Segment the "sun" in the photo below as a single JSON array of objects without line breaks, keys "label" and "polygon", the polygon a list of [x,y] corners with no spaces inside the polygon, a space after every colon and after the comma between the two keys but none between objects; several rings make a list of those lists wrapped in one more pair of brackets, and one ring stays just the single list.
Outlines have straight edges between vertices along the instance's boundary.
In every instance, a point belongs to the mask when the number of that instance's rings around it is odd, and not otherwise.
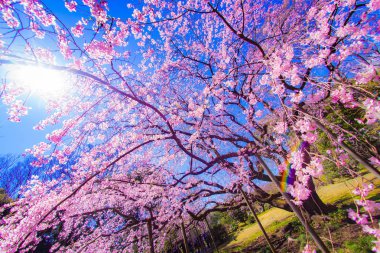
[{"label": "sun", "polygon": [[22,65],[13,67],[10,73],[10,79],[16,84],[30,92],[39,96],[56,97],[63,95],[67,92],[67,88],[69,81],[69,75],[65,72],[39,66],[28,66]]}]

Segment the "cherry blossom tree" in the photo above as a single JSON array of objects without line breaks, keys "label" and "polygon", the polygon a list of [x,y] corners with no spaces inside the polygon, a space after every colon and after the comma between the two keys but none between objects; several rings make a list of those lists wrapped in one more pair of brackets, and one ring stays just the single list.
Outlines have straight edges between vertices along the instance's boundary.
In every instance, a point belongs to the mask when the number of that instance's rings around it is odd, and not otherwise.
[{"label": "cherry blossom tree", "polygon": [[[337,104],[347,108],[359,108],[364,112],[359,124],[378,124],[380,105],[378,94],[364,86],[370,82],[378,82],[379,49],[379,1],[287,1],[275,3],[264,1],[145,1],[135,5],[127,3],[126,10],[130,17],[116,17],[110,3],[102,0],[62,1],[70,18],[60,17],[53,7],[39,0],[0,1],[2,15],[1,32],[2,67],[35,65],[64,74],[69,78],[64,94],[46,97],[48,117],[35,126],[36,131],[51,125],[58,127],[46,139],[26,152],[36,157],[35,166],[46,166],[53,160],[59,161],[47,172],[59,175],[50,180],[32,179],[22,192],[22,198],[12,203],[12,213],[3,220],[0,229],[0,249],[7,252],[24,252],[35,249],[41,239],[40,233],[59,227],[52,250],[72,252],[89,251],[96,246],[98,252],[131,251],[138,245],[139,249],[162,249],[168,236],[183,227],[184,236],[194,220],[202,220],[209,212],[240,207],[245,204],[239,190],[243,188],[253,199],[295,211],[323,253],[329,251],[301,214],[300,207],[310,214],[322,214],[326,207],[316,193],[313,179],[323,175],[323,160],[329,159],[344,167],[350,157],[379,178],[379,148],[364,134],[324,120],[326,106]],[[9,120],[17,122],[28,113],[27,89],[22,83],[8,79],[6,74],[0,90],[1,99],[8,107]],[[334,149],[334,156],[316,152],[313,146],[321,132],[327,135]],[[359,212],[352,211],[349,216],[362,225],[365,232],[379,236],[377,226],[364,218]],[[279,172],[284,171],[290,163],[295,179],[285,192],[281,187]],[[279,193],[270,194],[262,190],[259,181],[274,181]],[[358,194],[363,197],[359,204],[371,212],[379,206],[365,199],[366,194]],[[360,142],[370,157],[364,157],[352,147],[351,142]],[[355,192],[372,187],[364,186]],[[69,158],[71,166],[66,168]]]}]

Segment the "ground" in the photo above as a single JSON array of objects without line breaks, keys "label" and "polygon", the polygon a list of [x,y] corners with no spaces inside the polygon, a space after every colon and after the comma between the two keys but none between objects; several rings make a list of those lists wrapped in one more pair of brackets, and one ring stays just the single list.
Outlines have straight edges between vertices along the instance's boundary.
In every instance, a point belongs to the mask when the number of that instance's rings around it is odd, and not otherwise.
[{"label": "ground", "polygon": [[[353,223],[347,218],[346,209],[353,205],[353,197],[352,190],[359,184],[370,181],[380,187],[380,180],[375,178],[372,174],[367,174],[361,177],[333,184],[319,187],[317,191],[322,200],[327,204],[334,204],[338,209],[334,212],[325,217],[317,216],[314,217],[312,223],[315,228],[329,247],[335,251],[340,252],[367,252],[364,246],[359,246],[362,244],[368,245],[372,241],[371,237],[367,236],[362,232],[361,227]],[[259,218],[266,230],[270,235],[273,242],[280,252],[298,252],[301,247],[307,242],[311,242],[312,238],[307,238],[294,214],[278,208],[272,208],[259,215]],[[230,253],[235,252],[271,252],[266,250],[266,243],[257,224],[252,224],[244,226],[237,232],[232,235],[232,240],[219,248],[220,252]],[[380,188],[378,187],[372,191],[369,197],[377,199],[380,198]]]}]

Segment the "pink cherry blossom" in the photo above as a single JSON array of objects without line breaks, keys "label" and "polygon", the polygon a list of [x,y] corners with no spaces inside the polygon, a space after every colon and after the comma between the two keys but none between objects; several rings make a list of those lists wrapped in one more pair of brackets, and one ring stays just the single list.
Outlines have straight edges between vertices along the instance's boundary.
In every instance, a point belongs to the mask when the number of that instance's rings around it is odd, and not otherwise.
[{"label": "pink cherry blossom", "polygon": [[288,187],[288,191],[295,199],[295,204],[300,205],[302,204],[302,201],[308,199],[309,195],[310,195],[311,191],[308,189],[302,184],[298,182],[295,182],[294,185],[292,185]]},{"label": "pink cherry blossom", "polygon": [[309,244],[306,244],[302,252],[303,253],[316,253],[316,251],[314,247]]},{"label": "pink cherry blossom", "polygon": [[77,7],[77,2],[73,0],[69,0],[71,1],[65,1],[65,7],[71,12],[75,12]]},{"label": "pink cherry blossom", "polygon": [[367,118],[367,124],[373,124],[379,120],[380,118],[380,101],[379,101],[372,99],[367,98],[363,103],[365,110],[366,108],[366,113],[365,117]]},{"label": "pink cherry blossom", "polygon": [[83,34],[84,27],[82,23],[82,21],[78,21],[76,25],[73,27],[71,29],[72,32],[75,37],[81,37]]},{"label": "pink cherry blossom", "polygon": [[370,160],[371,164],[377,167],[380,167],[380,159],[379,159],[375,157],[372,157],[368,160]]},{"label": "pink cherry blossom", "polygon": [[378,0],[372,0],[367,4],[368,8],[372,11],[375,11],[379,9],[380,9],[380,1]]},{"label": "pink cherry blossom", "polygon": [[348,217],[356,222],[357,224],[362,225],[368,224],[368,219],[367,221],[368,216],[364,214],[362,214],[362,215],[356,212],[351,209],[349,209],[348,212]]}]

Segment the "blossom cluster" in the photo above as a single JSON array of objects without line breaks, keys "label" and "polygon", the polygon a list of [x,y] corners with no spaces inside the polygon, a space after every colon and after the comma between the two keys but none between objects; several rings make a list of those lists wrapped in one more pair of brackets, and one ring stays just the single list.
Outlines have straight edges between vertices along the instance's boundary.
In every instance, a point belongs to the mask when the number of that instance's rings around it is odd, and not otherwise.
[{"label": "blossom cluster", "polygon": [[[380,203],[367,199],[369,193],[374,189],[374,185],[372,183],[368,184],[364,183],[354,189],[352,193],[359,197],[359,199],[355,200],[357,207],[358,207],[356,211],[349,209],[348,212],[348,217],[354,221],[361,226],[364,232],[374,236],[376,238],[375,245],[372,250],[375,252],[380,252],[380,227],[379,229],[380,224],[375,225],[373,221],[371,223],[368,219],[370,218],[372,221],[372,216],[376,210],[380,210]],[[366,213],[361,213],[359,207],[362,207]]]}]

